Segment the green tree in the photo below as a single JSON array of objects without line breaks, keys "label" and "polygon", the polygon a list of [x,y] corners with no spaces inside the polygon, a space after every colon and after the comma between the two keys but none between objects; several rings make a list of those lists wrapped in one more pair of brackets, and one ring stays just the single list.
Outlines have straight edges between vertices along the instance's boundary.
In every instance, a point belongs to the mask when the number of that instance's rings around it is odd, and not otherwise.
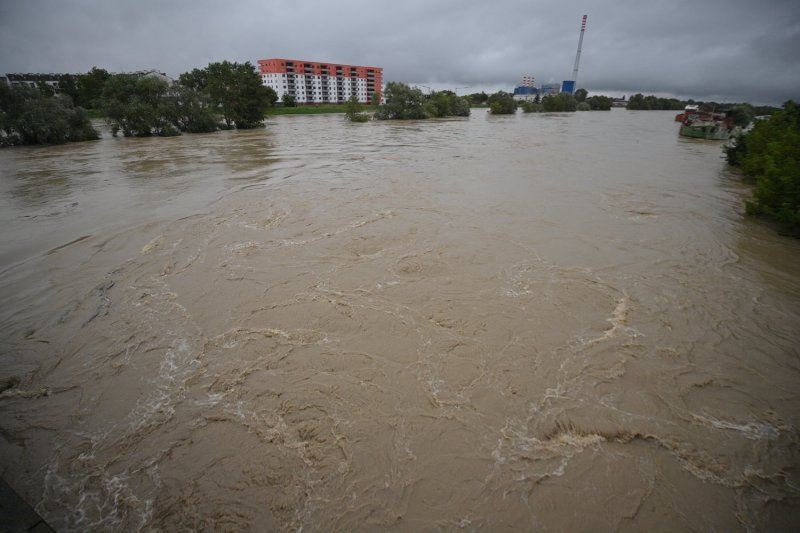
[{"label": "green tree", "polygon": [[579,103],[583,102],[587,99],[588,93],[587,89],[581,88],[577,90],[576,90],[574,94],[575,99]]},{"label": "green tree", "polygon": [[577,103],[572,94],[566,93],[561,93],[553,95],[548,95],[542,98],[542,107],[545,112],[573,112],[577,110]]},{"label": "green tree", "polygon": [[432,93],[429,97],[425,105],[426,115],[439,118],[453,116],[469,116],[470,112],[469,104],[467,100],[457,96],[453,91],[441,91]]},{"label": "green tree", "polygon": [[63,95],[68,96],[75,105],[79,105],[79,98],[78,81],[76,77],[70,74],[63,74],[59,80],[60,93]]},{"label": "green tree", "polygon": [[296,99],[293,95],[286,93],[283,97],[283,106],[286,107],[296,107]]},{"label": "green tree", "polygon": [[611,98],[606,96],[592,96],[584,102],[589,104],[591,110],[611,110],[613,102]]},{"label": "green tree", "polygon": [[467,96],[466,97],[471,105],[482,105],[486,103],[489,97],[486,93],[482,91],[481,93],[473,93]]},{"label": "green tree", "polygon": [[37,81],[37,89],[46,97],[51,97],[56,94],[55,89],[49,84],[45,82],[40,80],[41,81]]},{"label": "green tree", "polygon": [[778,223],[781,231],[800,238],[800,107],[794,101],[788,101],[783,105],[783,110],[775,113],[766,120],[757,121],[752,129],[736,138],[733,146],[726,149],[728,163],[740,167],[745,177],[755,183],[752,201],[746,202],[747,214],[762,215]]},{"label": "green tree", "polygon": [[166,82],[154,77],[125,74],[119,74],[109,78],[104,87],[103,94],[103,103],[108,122],[112,128],[112,135],[116,136],[121,131],[124,136],[146,136],[157,135],[166,136],[179,134],[173,123],[175,119],[174,100],[167,99],[169,86]]},{"label": "green tree", "polygon": [[521,102],[520,106],[524,113],[538,112],[541,111],[541,106],[535,102],[526,100]]},{"label": "green tree", "polygon": [[41,91],[28,87],[11,87],[0,83],[0,145],[29,144],[54,144],[99,139],[99,134],[91,125],[82,108],[74,107],[70,98],[62,95],[46,96]]},{"label": "green tree", "polygon": [[374,117],[382,120],[389,119],[423,119],[428,117],[425,108],[425,100],[421,91],[417,88],[413,88],[405,84],[398,82],[388,82],[385,91],[385,95],[386,103],[380,106]]},{"label": "green tree", "polygon": [[628,100],[627,107],[628,110],[682,110],[688,103],[672,98],[674,99],[661,98],[651,95],[645,96],[640,93],[637,93]]},{"label": "green tree", "polygon": [[489,105],[491,114],[495,115],[500,114],[512,114],[516,113],[517,103],[512,94],[502,91],[493,94],[486,100]]},{"label": "green tree", "polygon": [[94,67],[85,74],[78,77],[77,82],[77,97],[75,104],[87,109],[96,109],[102,107],[102,100],[103,90],[106,82],[111,76],[106,70]]},{"label": "green tree", "polygon": [[247,129],[262,126],[267,110],[277,99],[277,95],[262,83],[261,79],[252,64],[223,61],[209,64],[205,69],[195,69],[189,73],[182,74],[179,79],[181,84],[205,93],[221,115],[227,128]]},{"label": "green tree", "polygon": [[174,126],[183,132],[192,133],[200,133],[216,131],[219,127],[218,120],[208,96],[187,86],[178,86],[171,91],[170,99],[173,106],[167,106],[167,115]]}]

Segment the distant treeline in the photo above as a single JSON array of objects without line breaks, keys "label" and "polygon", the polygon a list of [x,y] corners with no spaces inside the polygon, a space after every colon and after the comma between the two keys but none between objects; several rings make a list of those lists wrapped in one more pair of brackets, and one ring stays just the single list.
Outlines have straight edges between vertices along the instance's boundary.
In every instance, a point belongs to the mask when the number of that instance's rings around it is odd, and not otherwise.
[{"label": "distant treeline", "polygon": [[497,92],[490,95],[484,92],[470,94],[465,97],[473,106],[484,106],[489,107],[492,114],[511,114],[516,112],[517,108],[521,108],[525,113],[538,112],[568,112],[598,110],[611,110],[613,101],[610,97],[598,95],[589,97],[587,89],[578,89],[574,94],[562,93],[541,96],[537,93],[531,101],[516,101],[512,94],[502,91]]},{"label": "distant treeline", "polygon": [[761,215],[777,223],[781,232],[800,238],[800,108],[794,101],[789,101],[784,104],[783,109],[775,112],[768,119],[756,120],[752,128],[736,137],[731,145],[726,147],[727,162],[741,170],[746,179],[754,184],[753,199],[746,203],[747,214]]},{"label": "distant treeline", "polygon": [[385,94],[386,103],[378,107],[375,115],[375,119],[414,119],[437,118],[452,116],[470,116],[470,106],[480,105],[489,107],[491,115],[514,114],[520,106],[524,112],[573,112],[579,110],[607,110],[611,108],[612,102],[611,98],[603,96],[588,97],[588,92],[582,89],[573,94],[564,94],[548,95],[541,98],[537,95],[533,101],[528,102],[515,100],[512,94],[502,91],[489,95],[484,92],[471,94],[460,98],[452,90],[433,91],[425,95],[421,90],[399,82],[389,82],[386,87]]},{"label": "distant treeline", "polygon": [[720,103],[712,101],[706,102],[692,99],[686,100],[681,100],[673,98],[663,98],[652,95],[645,96],[638,92],[627,101],[627,110],[682,110],[688,105],[698,105],[703,111],[720,112],[726,112],[736,107],[747,106],[752,112],[754,116],[768,115],[778,110],[778,108],[769,106],[754,106],[744,103]]}]

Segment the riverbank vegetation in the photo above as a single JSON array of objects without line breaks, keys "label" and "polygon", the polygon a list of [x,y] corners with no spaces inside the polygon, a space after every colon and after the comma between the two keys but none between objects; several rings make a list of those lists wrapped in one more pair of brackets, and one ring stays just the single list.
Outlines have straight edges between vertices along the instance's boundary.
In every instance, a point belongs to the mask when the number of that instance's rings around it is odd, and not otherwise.
[{"label": "riverbank vegetation", "polygon": [[486,93],[474,93],[466,97],[473,107],[489,107],[492,114],[514,114],[519,106],[524,113],[547,112],[566,112],[604,110],[610,110],[613,102],[611,98],[606,96],[596,96],[588,97],[588,91],[580,89],[573,94],[566,93],[550,94],[542,96],[537,93],[532,100],[516,101],[512,94],[501,91],[488,96]]},{"label": "riverbank vegetation", "polygon": [[99,133],[92,126],[83,108],[74,106],[72,101],[68,96],[47,94],[38,89],[22,86],[10,86],[0,83],[0,146],[28,145],[33,144],[56,144],[99,139]]},{"label": "riverbank vegetation", "polygon": [[190,133],[212,132],[221,129],[249,129],[262,126],[266,114],[265,109],[273,104],[277,99],[275,92],[262,84],[260,78],[250,63],[233,63],[224,61],[219,63],[211,63],[205,68],[181,74],[177,84],[171,85],[157,77],[123,74],[111,76],[104,85],[101,102],[114,137],[120,132],[125,136],[165,136],[178,135],[183,132]]},{"label": "riverbank vegetation", "polygon": [[729,164],[740,169],[746,180],[754,184],[753,199],[746,202],[746,210],[748,214],[762,216],[777,223],[781,232],[796,237],[800,237],[800,107],[794,101],[787,101],[781,110],[776,112],[766,119],[756,121],[751,130],[745,132],[736,137],[731,145],[726,148],[726,157]]},{"label": "riverbank vegetation", "polygon": [[100,135],[91,125],[89,118],[104,118],[111,128],[112,135],[137,136],[164,136],[215,131],[219,129],[248,129],[262,126],[267,110],[274,106],[277,96],[273,90],[263,85],[259,75],[250,63],[233,63],[225,61],[182,74],[176,84],[152,73],[136,74],[112,74],[95,67],[83,76],[64,75],[59,78],[59,94],[49,85],[40,82],[37,87],[0,85],[0,146],[23,144],[50,144],[97,139]]},{"label": "riverbank vegetation", "polygon": [[[722,113],[737,113],[748,112],[751,114],[750,119],[754,116],[770,115],[780,109],[770,106],[755,106],[745,103],[722,103],[711,101],[705,102],[692,99],[686,100],[681,100],[674,98],[663,98],[652,95],[644,96],[640,92],[628,98],[626,110],[683,110],[688,105],[697,105],[704,111]],[[748,124],[750,120],[745,120],[744,125]]]}]

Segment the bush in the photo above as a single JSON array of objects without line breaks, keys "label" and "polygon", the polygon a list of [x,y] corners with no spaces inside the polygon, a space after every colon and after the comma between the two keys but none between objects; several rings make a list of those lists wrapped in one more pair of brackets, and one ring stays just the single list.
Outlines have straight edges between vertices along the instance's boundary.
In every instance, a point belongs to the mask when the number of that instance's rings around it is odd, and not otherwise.
[{"label": "bush", "polygon": [[362,113],[361,110],[362,109],[357,97],[354,95],[345,103],[345,115],[346,119],[352,122],[367,122],[370,117],[366,113]]},{"label": "bush", "polygon": [[573,112],[577,110],[577,102],[571,94],[565,93],[561,93],[553,95],[549,95],[542,98],[542,107],[545,112]]},{"label": "bush", "polygon": [[526,101],[521,102],[520,106],[524,113],[541,112],[541,105],[531,101]]},{"label": "bush", "polygon": [[517,103],[511,94],[501,91],[500,91],[490,96],[487,101],[489,105],[491,114],[512,114],[516,113]]},{"label": "bush", "polygon": [[440,91],[431,95],[425,107],[426,112],[429,116],[439,118],[453,116],[469,116],[470,112],[469,103],[466,99],[459,97],[454,93],[450,91]]}]

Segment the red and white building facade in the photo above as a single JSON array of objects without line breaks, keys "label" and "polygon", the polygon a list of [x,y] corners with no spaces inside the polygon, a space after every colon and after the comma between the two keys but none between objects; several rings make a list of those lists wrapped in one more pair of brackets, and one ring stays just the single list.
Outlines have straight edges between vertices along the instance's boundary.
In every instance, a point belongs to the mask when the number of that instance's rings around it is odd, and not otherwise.
[{"label": "red and white building facade", "polygon": [[355,94],[360,103],[372,103],[374,98],[379,103],[382,91],[382,68],[283,59],[258,60],[259,69],[263,84],[274,89],[282,103],[286,94],[293,96],[297,104],[345,103]]}]

